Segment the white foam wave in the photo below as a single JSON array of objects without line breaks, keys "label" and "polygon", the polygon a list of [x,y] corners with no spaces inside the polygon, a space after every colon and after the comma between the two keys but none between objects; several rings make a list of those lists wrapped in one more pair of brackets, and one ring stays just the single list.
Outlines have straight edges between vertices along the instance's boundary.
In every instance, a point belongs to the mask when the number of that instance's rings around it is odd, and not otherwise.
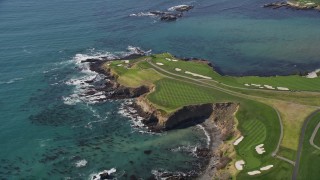
[{"label": "white foam wave", "polygon": [[91,174],[89,177],[89,180],[101,180],[101,175],[106,174],[110,175],[116,172],[117,170],[114,168],[109,169],[111,170],[105,170],[98,173]]},{"label": "white foam wave", "polygon": [[198,127],[202,130],[203,130],[207,140],[207,148],[209,148],[211,141],[211,137],[208,132],[202,125],[198,124],[197,127]]},{"label": "white foam wave", "polygon": [[138,13],[135,13],[128,15],[132,17],[136,16],[140,17],[147,16],[152,17],[157,16],[155,14],[148,12],[142,12]]},{"label": "white foam wave", "polygon": [[146,52],[142,50],[138,47],[128,46],[127,52],[119,52],[115,53],[105,52],[95,52],[95,49],[91,49],[89,54],[77,54],[73,57],[72,62],[76,64],[77,68],[81,70],[79,75],[68,80],[64,83],[74,87],[73,93],[71,95],[62,98],[65,104],[70,105],[74,105],[78,103],[83,102],[89,104],[93,104],[106,101],[107,97],[106,92],[98,91],[93,87],[95,87],[91,82],[104,82],[105,76],[90,70],[90,63],[84,61],[88,59],[105,60],[111,60],[116,59],[134,54],[139,54],[143,55],[151,52],[151,50]]},{"label": "white foam wave", "polygon": [[83,159],[78,161],[75,163],[76,168],[77,167],[80,168],[81,167],[85,167],[87,164],[88,163],[87,160]]},{"label": "white foam wave", "polygon": [[132,125],[131,126],[135,128],[146,128],[146,126],[142,122],[144,118],[138,115],[136,110],[132,107],[129,106],[132,105],[133,101],[134,100],[125,100],[123,103],[122,102],[118,111],[119,114],[125,117],[130,118]]},{"label": "white foam wave", "polygon": [[14,83],[23,79],[24,78],[15,78],[11,79],[7,81],[0,81],[0,85],[3,84],[10,84]]},{"label": "white foam wave", "polygon": [[201,146],[197,144],[196,145],[192,145],[180,146],[176,148],[170,149],[170,151],[175,152],[181,152],[188,153],[189,155],[189,152],[192,156],[197,157],[196,151],[197,153],[197,148]]}]

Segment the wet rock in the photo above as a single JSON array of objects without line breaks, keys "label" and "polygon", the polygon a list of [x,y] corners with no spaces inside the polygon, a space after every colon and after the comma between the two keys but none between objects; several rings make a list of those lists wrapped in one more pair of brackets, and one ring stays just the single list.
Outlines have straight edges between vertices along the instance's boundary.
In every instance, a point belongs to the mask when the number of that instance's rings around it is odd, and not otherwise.
[{"label": "wet rock", "polygon": [[104,173],[100,173],[99,175],[101,180],[111,179],[112,177],[108,174],[110,173],[105,172]]},{"label": "wet rock", "polygon": [[178,17],[176,15],[172,14],[166,14],[160,17],[162,18],[159,18],[163,21],[174,21],[178,19]]},{"label": "wet rock", "polygon": [[130,180],[138,180],[138,179],[135,175],[131,175],[130,178]]},{"label": "wet rock", "polygon": [[174,7],[175,11],[183,12],[188,11],[194,8],[194,6],[188,5],[182,5],[180,6],[179,6],[175,8]]},{"label": "wet rock", "polygon": [[196,155],[199,157],[211,157],[212,154],[211,153],[210,149],[206,148],[196,148]]},{"label": "wet rock", "polygon": [[89,63],[101,61],[101,59],[89,58],[85,60],[80,61],[82,62],[80,63],[84,63],[89,62]]},{"label": "wet rock", "polygon": [[146,150],[145,149],[144,154],[149,155],[152,153],[152,150]]}]

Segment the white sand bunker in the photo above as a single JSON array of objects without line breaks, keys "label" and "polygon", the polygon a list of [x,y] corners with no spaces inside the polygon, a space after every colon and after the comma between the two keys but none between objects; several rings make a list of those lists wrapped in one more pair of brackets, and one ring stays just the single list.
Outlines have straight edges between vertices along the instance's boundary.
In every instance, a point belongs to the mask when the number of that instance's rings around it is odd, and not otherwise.
[{"label": "white sand bunker", "polygon": [[129,62],[129,60],[124,60],[124,63],[128,64]]},{"label": "white sand bunker", "polygon": [[237,145],[245,138],[242,136],[236,140],[236,141],[232,144],[236,146]]},{"label": "white sand bunker", "polygon": [[263,149],[264,144],[261,144],[257,146],[256,145],[255,149],[258,154],[262,154],[266,152],[264,148]]},{"label": "white sand bunker", "polygon": [[181,71],[181,69],[179,68],[175,68],[175,71]]},{"label": "white sand bunker", "polygon": [[249,84],[245,83],[247,84],[243,84],[248,87],[251,85]]},{"label": "white sand bunker", "polygon": [[258,84],[253,84],[252,82],[251,86],[260,87],[262,85]]},{"label": "white sand bunker", "polygon": [[158,65],[163,66],[165,64],[161,63],[155,63]]},{"label": "white sand bunker", "polygon": [[116,65],[119,67],[120,67],[123,65],[121,64]]},{"label": "white sand bunker", "polygon": [[265,171],[270,169],[274,166],[272,165],[268,165],[260,168],[261,171]]},{"label": "white sand bunker", "polygon": [[305,76],[308,78],[317,78],[318,76],[317,72],[318,74],[320,71],[320,69],[318,69],[314,71],[307,74],[309,75]]},{"label": "white sand bunker", "polygon": [[168,62],[169,61],[177,62],[178,60],[175,59],[165,58]]},{"label": "white sand bunker", "polygon": [[245,161],[243,160],[238,160],[240,161],[236,161],[235,166],[237,170],[243,170],[243,165],[244,167]]},{"label": "white sand bunker", "polygon": [[213,79],[211,77],[205,76],[198,74],[187,71],[184,72],[187,74],[189,74],[196,77],[200,77],[206,79]]},{"label": "white sand bunker", "polygon": [[256,170],[254,171],[248,172],[248,175],[254,175],[262,173],[260,172],[262,171]]},{"label": "white sand bunker", "polygon": [[289,88],[283,87],[277,87],[278,90],[285,91],[289,91]]},{"label": "white sand bunker", "polygon": [[272,89],[272,90],[276,89],[272,86],[268,85],[264,85],[264,87],[268,88],[266,89]]}]

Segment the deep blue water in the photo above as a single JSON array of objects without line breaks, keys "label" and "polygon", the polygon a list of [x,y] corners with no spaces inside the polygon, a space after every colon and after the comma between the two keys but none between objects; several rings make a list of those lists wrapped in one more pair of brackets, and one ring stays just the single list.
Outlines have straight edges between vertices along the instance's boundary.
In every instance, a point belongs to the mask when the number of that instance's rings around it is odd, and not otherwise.
[{"label": "deep blue water", "polygon": [[[77,96],[82,87],[70,82],[93,75],[82,69],[76,64],[81,58],[102,54],[111,56],[124,54],[128,46],[140,47],[146,50],[151,49],[153,53],[170,52],[181,57],[196,57],[211,60],[223,73],[236,75],[251,74],[259,75],[272,74],[287,74],[300,70],[313,70],[320,67],[319,57],[320,27],[319,13],[315,11],[296,11],[284,9],[272,10],[259,7],[268,1],[263,0],[253,1],[222,0],[212,1],[206,0],[200,1],[165,1],[147,0],[137,1],[123,0],[119,1],[103,0],[86,1],[80,0],[70,0],[66,1],[56,0],[29,1],[4,0],[0,2],[0,152],[0,178],[19,179],[23,177],[27,179],[57,179],[69,177],[73,179],[88,179],[91,174],[107,169],[117,168],[116,176],[120,179],[126,179],[133,175],[143,178],[150,178],[152,170],[159,170],[187,172],[198,168],[198,159],[187,152],[179,150],[185,148],[189,151],[196,146],[206,146],[206,140],[202,130],[196,127],[172,131],[162,134],[149,134],[138,132],[142,130],[131,127],[133,123],[131,119],[120,114],[122,101],[109,101],[102,103],[92,103]],[[155,10],[163,10],[178,4],[191,4],[196,7],[176,22],[165,23],[151,17],[131,17],[130,14]],[[88,163],[80,168],[75,164],[84,160]],[[145,150],[153,150],[150,155],[144,154]]]}]

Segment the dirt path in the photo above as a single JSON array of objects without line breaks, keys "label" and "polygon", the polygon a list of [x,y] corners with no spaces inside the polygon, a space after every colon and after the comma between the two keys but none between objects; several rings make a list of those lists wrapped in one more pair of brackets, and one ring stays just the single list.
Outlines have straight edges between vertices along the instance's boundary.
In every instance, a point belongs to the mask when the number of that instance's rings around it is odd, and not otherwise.
[{"label": "dirt path", "polygon": [[308,123],[316,114],[320,112],[320,110],[317,110],[310,115],[309,116],[304,122],[301,132],[300,139],[299,137],[299,142],[297,154],[296,161],[293,173],[292,180],[296,180],[298,175],[299,169],[299,167],[301,155],[303,144],[305,133],[307,126]]},{"label": "dirt path", "polygon": [[314,143],[314,139],[316,135],[319,130],[320,126],[320,121],[314,130],[311,137],[309,141],[312,146],[319,150],[320,150],[320,147],[315,144]]},{"label": "dirt path", "polygon": [[[320,110],[318,110],[314,112],[310,115],[308,117],[304,122],[301,132],[301,135],[299,139],[299,144],[298,148],[297,157],[295,161],[290,160],[284,157],[278,155],[277,156],[283,136],[283,127],[282,120],[280,114],[278,110],[271,106],[277,113],[280,125],[281,130],[279,140],[277,146],[275,150],[272,154],[273,157],[280,159],[289,163],[293,165],[294,166],[294,170],[292,178],[294,180],[296,180],[298,173],[301,154],[306,127],[308,123]],[[207,87],[215,89],[231,95],[239,97],[253,100],[262,99],[269,99],[267,98],[259,97],[250,95],[246,95],[229,90],[201,81],[201,80],[188,77],[170,72],[155,65],[151,62],[147,60],[148,63],[155,68],[155,70],[162,74],[164,73],[178,77],[191,80],[198,83],[192,83],[198,85]],[[317,132],[320,127],[320,122],[317,127],[316,127],[310,140],[310,144],[314,146],[316,148],[320,150],[320,148],[313,143],[314,138]],[[171,76],[164,75],[164,76],[177,80],[183,81],[183,80],[171,77]],[[316,106],[311,106],[314,107],[320,108],[320,107]],[[248,89],[246,88],[238,88],[241,89]],[[226,86],[231,87],[233,86],[226,85]],[[215,82],[217,81],[213,80],[211,80]],[[193,82],[188,82],[191,83]],[[236,88],[238,87],[233,87]]]},{"label": "dirt path", "polygon": [[[163,74],[161,71],[171,75],[194,81],[199,83],[192,83],[199,85],[215,89],[231,95],[236,96],[242,98],[253,100],[256,100],[256,98],[267,99],[250,95],[245,95],[229,90],[224,89],[220,87],[210,84],[207,83],[200,80],[189,77],[183,76],[184,75],[175,74],[159,67],[149,61],[147,61],[150,65],[154,67],[157,72],[157,69],[159,73]],[[279,150],[280,146],[283,136],[283,128],[282,119],[278,110],[271,106],[276,112],[279,120],[280,128],[280,135],[277,146],[273,153],[272,152],[272,156],[285,161],[293,165],[295,165],[295,162],[286,158],[277,155],[277,154]],[[176,80],[182,80],[165,75],[164,76],[172,78]]]}]

